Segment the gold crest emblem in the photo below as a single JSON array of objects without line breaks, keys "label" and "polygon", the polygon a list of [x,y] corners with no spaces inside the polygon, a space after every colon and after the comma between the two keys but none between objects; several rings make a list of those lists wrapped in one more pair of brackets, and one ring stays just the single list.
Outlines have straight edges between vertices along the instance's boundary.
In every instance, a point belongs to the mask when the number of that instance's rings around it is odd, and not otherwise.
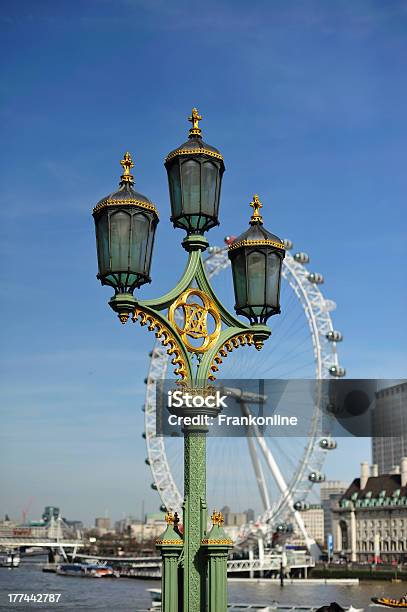
[{"label": "gold crest emblem", "polygon": [[[210,298],[203,292],[195,288],[190,288],[183,292],[173,303],[170,307],[168,316],[171,323],[175,326],[189,352],[204,353],[215,344],[220,334],[221,328],[221,318],[216,306]],[[189,338],[196,340],[202,339],[203,341],[201,345],[192,344]],[[209,325],[208,318],[212,320],[212,331],[209,331]],[[197,300],[190,299],[197,298]]]}]

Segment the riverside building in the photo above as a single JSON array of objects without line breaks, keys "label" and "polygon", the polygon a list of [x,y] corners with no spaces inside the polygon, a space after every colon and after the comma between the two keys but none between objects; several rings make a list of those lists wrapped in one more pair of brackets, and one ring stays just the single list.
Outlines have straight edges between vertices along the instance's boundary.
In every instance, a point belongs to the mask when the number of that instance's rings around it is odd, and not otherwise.
[{"label": "riverside building", "polygon": [[334,546],[335,552],[344,556],[350,561],[371,562],[382,561],[386,563],[395,561],[402,562],[407,558],[407,457],[401,459],[401,465],[394,469],[391,473],[379,475],[377,465],[371,465],[370,472],[368,463],[361,463],[361,473],[359,478],[354,479],[333,510],[333,524]]}]

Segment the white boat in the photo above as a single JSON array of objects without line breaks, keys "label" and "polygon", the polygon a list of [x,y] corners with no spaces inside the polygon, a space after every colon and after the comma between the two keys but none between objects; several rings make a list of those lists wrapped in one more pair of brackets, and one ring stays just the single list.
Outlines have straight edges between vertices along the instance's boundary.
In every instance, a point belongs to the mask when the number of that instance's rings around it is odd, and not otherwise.
[{"label": "white boat", "polygon": [[161,608],[161,605],[162,593],[161,589],[149,588],[151,589],[147,589],[147,592],[149,592],[151,596],[152,602],[152,609],[156,609]]},{"label": "white boat", "polygon": [[112,568],[106,565],[91,564],[73,563],[64,563],[57,565],[56,573],[65,576],[99,578],[106,577],[115,577],[116,575]]},{"label": "white boat", "polygon": [[0,552],[0,567],[15,568],[19,566],[21,561],[20,555],[19,552],[16,552],[10,551],[8,552]]}]

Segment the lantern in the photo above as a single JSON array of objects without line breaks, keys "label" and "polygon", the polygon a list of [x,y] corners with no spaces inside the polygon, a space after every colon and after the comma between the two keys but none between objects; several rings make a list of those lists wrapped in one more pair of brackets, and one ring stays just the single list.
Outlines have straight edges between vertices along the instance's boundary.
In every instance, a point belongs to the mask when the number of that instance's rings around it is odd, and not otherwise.
[{"label": "lantern", "polygon": [[196,234],[202,235],[206,231],[219,224],[218,215],[222,176],[225,169],[222,155],[217,149],[205,143],[202,139],[199,122],[202,118],[195,107],[189,118],[193,126],[190,130],[188,141],[169,154],[164,162],[168,176],[171,207],[171,217],[174,227],[185,229],[189,235]]},{"label": "lantern", "polygon": [[282,240],[264,228],[262,216],[259,211],[262,205],[256,194],[250,204],[254,210],[250,220],[250,228],[233,241],[229,246],[228,253],[232,268],[235,298],[235,309],[237,314],[245,315],[251,322],[264,324],[270,316],[281,313],[279,300],[280,294],[281,266],[285,255],[285,248]]},{"label": "lantern", "polygon": [[120,162],[124,170],[118,190],[102,199],[93,210],[93,215],[95,222],[98,263],[98,277],[103,285],[111,285],[115,290],[115,294],[133,293],[134,289],[150,281],[150,269],[155,232],[158,221],[157,211],[153,203],[145,196],[133,190],[134,179],[129,170],[134,166],[130,155],[127,151]]}]

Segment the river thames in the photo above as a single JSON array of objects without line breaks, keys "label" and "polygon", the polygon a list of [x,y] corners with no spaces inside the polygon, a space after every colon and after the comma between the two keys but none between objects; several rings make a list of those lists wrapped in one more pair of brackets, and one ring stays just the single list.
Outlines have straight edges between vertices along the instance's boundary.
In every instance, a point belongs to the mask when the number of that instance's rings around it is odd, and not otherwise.
[{"label": "river thames", "polygon": [[[0,568],[0,610],[57,610],[61,612],[75,610],[122,612],[135,612],[148,609],[152,603],[147,589],[160,587],[160,581],[121,578],[117,579],[89,579],[61,576],[41,571],[42,564],[31,560],[23,560],[19,568],[15,569]],[[399,597],[407,587],[404,583],[394,584],[387,582],[365,582],[352,586],[332,585],[288,584],[281,588],[278,584],[265,582],[253,583],[229,582],[229,601],[235,603],[270,604],[274,601],[284,604],[317,606],[336,601],[344,607],[351,606],[368,608],[371,597],[384,595]],[[9,594],[30,594],[47,593],[61,594],[58,603],[48,603],[44,604],[31,602],[19,603],[10,603]]]}]

